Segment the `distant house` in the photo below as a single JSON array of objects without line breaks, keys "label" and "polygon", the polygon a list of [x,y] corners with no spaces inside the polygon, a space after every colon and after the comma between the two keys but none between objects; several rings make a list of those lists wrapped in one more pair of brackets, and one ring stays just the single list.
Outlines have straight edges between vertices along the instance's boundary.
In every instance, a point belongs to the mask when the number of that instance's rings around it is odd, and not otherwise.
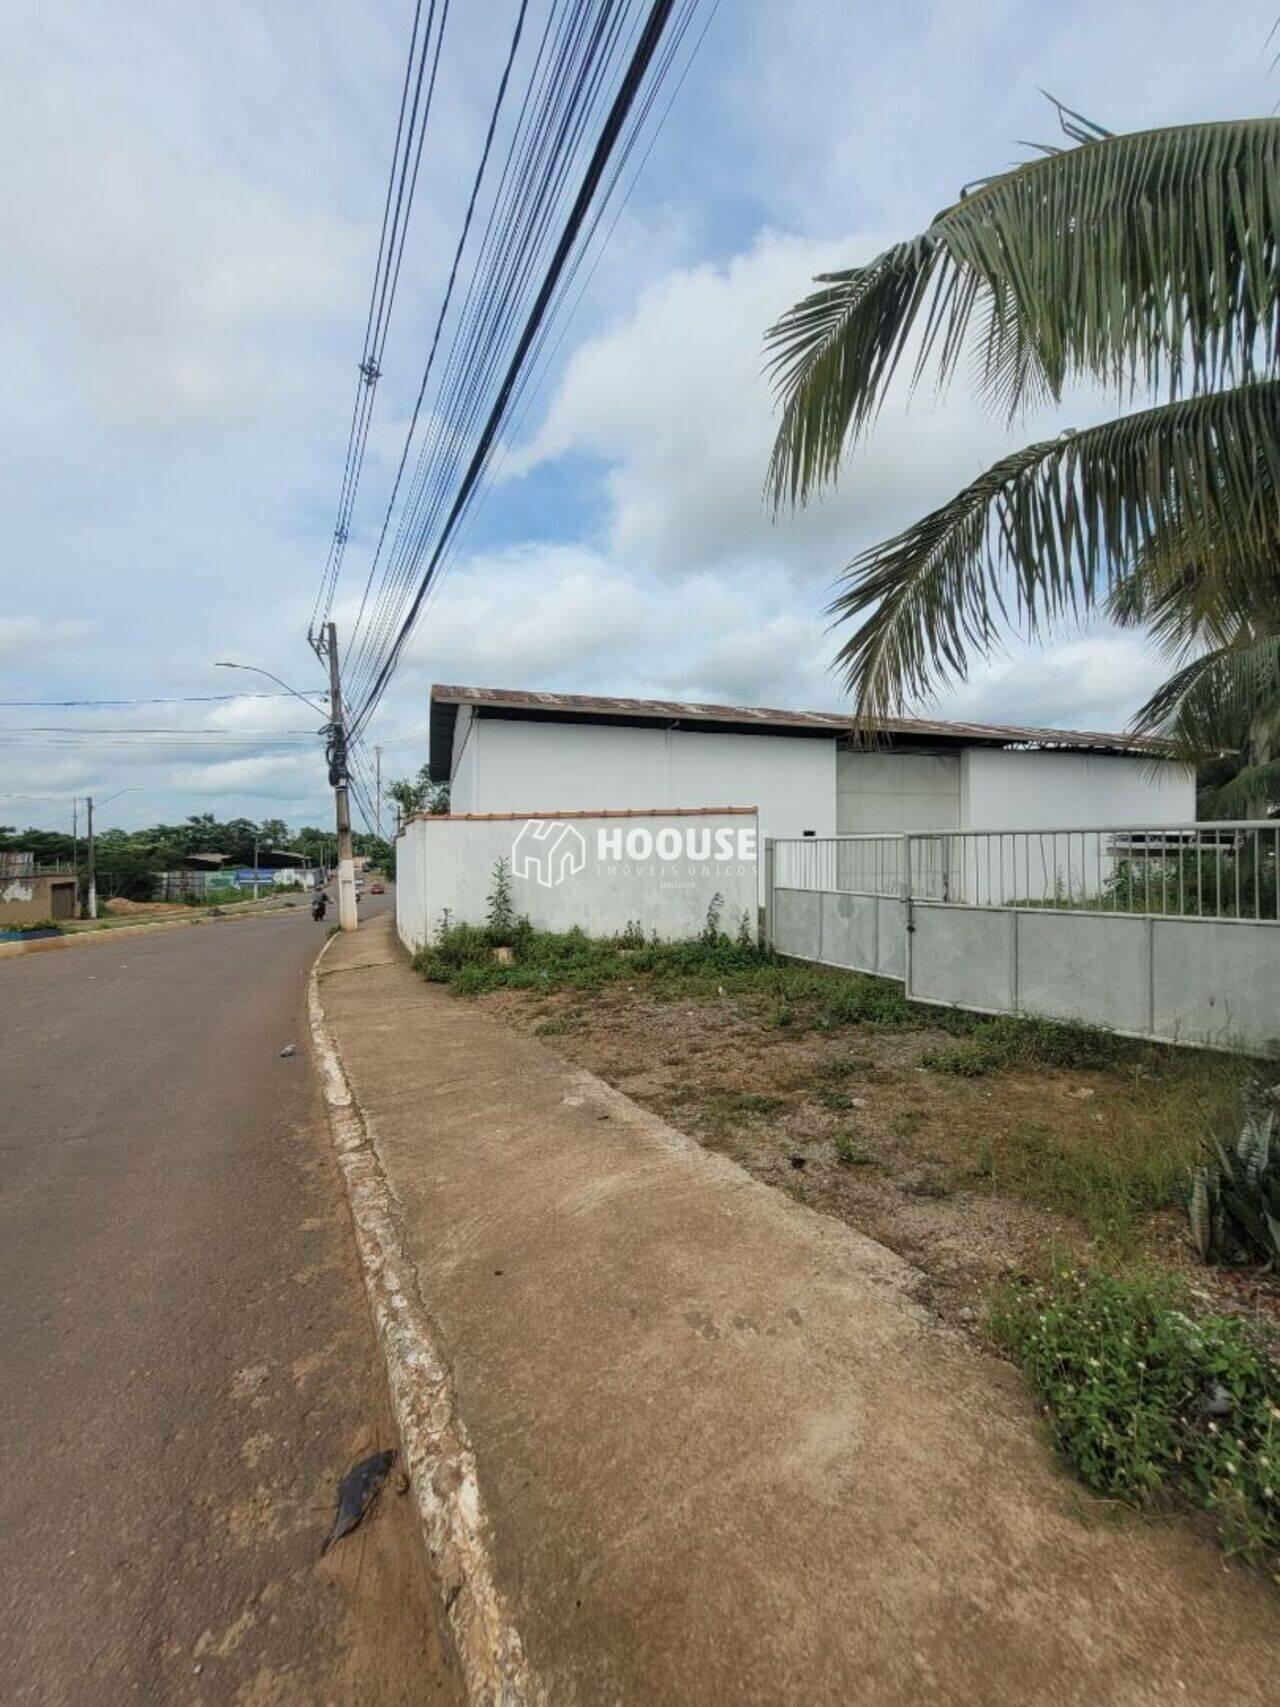
[{"label": "distant house", "polygon": [[26,926],[47,920],[68,920],[76,917],[77,879],[73,868],[67,865],[38,866],[33,852],[9,850],[0,852],[0,927]]},{"label": "distant house", "polygon": [[762,838],[829,837],[848,834],[1096,827],[1159,828],[1195,820],[1194,776],[1188,768],[1163,760],[1163,743],[1123,734],[901,718],[883,718],[870,733],[847,714],[435,685],[431,693],[429,766],[433,782],[450,784],[452,813],[540,815],[574,810],[756,807]]}]

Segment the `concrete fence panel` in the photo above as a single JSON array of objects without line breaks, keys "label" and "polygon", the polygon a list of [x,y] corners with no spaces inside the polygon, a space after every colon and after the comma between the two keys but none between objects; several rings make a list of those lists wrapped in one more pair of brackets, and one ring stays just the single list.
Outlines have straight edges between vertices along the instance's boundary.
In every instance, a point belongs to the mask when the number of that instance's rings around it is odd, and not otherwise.
[{"label": "concrete fence panel", "polygon": [[868,895],[836,893],[821,895],[821,944],[819,958],[825,962],[871,972],[878,968],[878,934],[877,897]]},{"label": "concrete fence panel", "polygon": [[902,980],[911,999],[981,1011],[1080,1020],[1156,1041],[1280,1056],[1280,822],[1240,820],[1156,828],[877,834],[771,843],[771,942],[784,955]]},{"label": "concrete fence panel", "polygon": [[1280,1055],[1280,926],[1242,922],[1158,918],[1152,920],[1152,971],[1155,1035],[1174,1041],[1192,1041],[1273,1055]]},{"label": "concrete fence panel", "polygon": [[878,975],[899,980],[906,980],[906,924],[907,906],[902,900],[878,897],[876,901],[878,928],[876,965],[873,969]]},{"label": "concrete fence panel", "polygon": [[773,946],[778,953],[797,958],[816,961],[821,959],[822,934],[821,915],[822,895],[818,892],[779,888],[774,893],[774,913],[771,936]]},{"label": "concrete fence panel", "polygon": [[1066,1019],[1081,1019],[1127,1032],[1147,1033],[1152,1027],[1152,992],[1149,942],[1152,920],[1142,917],[1024,911],[1014,914],[1017,941],[1017,1004],[1019,1011]]},{"label": "concrete fence panel", "polygon": [[566,812],[530,819],[517,815],[426,815],[409,820],[397,842],[397,927],[402,941],[413,950],[436,938],[444,922],[484,924],[498,860],[507,861],[515,911],[543,930],[564,931],[577,927],[593,936],[610,937],[636,922],[645,934],[673,941],[698,935],[717,896],[721,930],[735,935],[744,917],[754,939],[758,907],[757,824],[753,807],[654,811]]},{"label": "concrete fence panel", "polygon": [[1011,913],[995,909],[972,909],[925,904],[914,906],[908,994],[935,1002],[998,1011],[1012,1011],[1016,1001],[1014,958],[1014,922]]}]

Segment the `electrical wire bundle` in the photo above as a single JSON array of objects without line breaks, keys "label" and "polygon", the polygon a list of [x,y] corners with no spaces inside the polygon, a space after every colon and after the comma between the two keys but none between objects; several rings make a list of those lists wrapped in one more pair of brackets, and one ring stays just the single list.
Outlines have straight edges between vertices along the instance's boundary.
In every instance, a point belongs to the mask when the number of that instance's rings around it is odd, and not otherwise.
[{"label": "electrical wire bundle", "polygon": [[[411,632],[451,562],[521,410],[531,403],[715,9],[716,0],[549,0],[537,44],[525,33],[530,0],[521,0],[399,465],[366,576],[355,628],[344,649],[343,679],[348,759],[357,762],[362,734],[388,685]],[[359,392],[335,537],[313,614],[312,635],[319,635],[337,594],[368,422]],[[502,117],[511,83],[524,88],[514,121]],[[507,143],[495,186],[486,187],[498,137]],[[377,361],[381,347],[366,334],[366,359]],[[705,20],[696,39],[689,32],[699,11]],[[657,103],[664,86],[673,86],[665,108]]]}]

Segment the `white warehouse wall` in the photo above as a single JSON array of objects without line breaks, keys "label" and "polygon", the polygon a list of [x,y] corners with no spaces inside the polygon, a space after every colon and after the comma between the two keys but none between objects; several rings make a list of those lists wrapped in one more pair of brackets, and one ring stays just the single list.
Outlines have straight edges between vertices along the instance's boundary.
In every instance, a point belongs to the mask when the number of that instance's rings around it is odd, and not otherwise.
[{"label": "white warehouse wall", "polygon": [[461,754],[459,793],[452,800],[453,811],[521,813],[536,816],[562,811],[749,806],[758,809],[760,838],[801,837],[807,830],[826,838],[836,833],[836,749],[834,739],[508,720],[486,716],[472,720]]},{"label": "white warehouse wall", "polygon": [[961,754],[960,828],[978,830],[1095,827],[1156,827],[1196,820],[1194,773],[1171,763],[1154,772],[1148,760],[1134,757],[1047,751],[1018,751],[971,748]]},{"label": "white warehouse wall", "polygon": [[898,753],[878,751],[839,750],[836,758],[838,833],[854,833],[952,830],[960,827],[960,755]]},{"label": "white warehouse wall", "polygon": [[693,937],[704,927],[712,899],[718,895],[722,929],[735,934],[743,921],[755,936],[759,853],[756,816],[751,812],[620,813],[547,816],[531,827],[519,816],[475,819],[452,816],[419,816],[408,821],[397,841],[396,917],[399,936],[411,952],[436,939],[447,914],[452,923],[484,924],[497,860],[507,859],[515,911],[543,930],[564,931],[577,927],[602,938],[619,933],[632,921],[666,941]]}]

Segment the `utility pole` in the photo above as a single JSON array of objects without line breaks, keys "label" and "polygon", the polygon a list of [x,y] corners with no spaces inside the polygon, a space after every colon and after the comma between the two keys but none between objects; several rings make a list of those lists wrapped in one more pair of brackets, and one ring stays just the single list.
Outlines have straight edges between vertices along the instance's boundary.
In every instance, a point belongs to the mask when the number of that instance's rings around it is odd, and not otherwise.
[{"label": "utility pole", "polygon": [[382,800],[381,777],[381,746],[374,746],[375,762],[375,820],[378,839],[382,839]]},{"label": "utility pole", "polygon": [[72,816],[73,822],[72,831],[73,853],[72,864],[76,879],[75,903],[74,914],[78,916],[79,908],[79,902],[78,839],[78,798],[72,796]]},{"label": "utility pole", "polygon": [[87,796],[87,876],[86,917],[91,920],[97,920],[97,897],[96,886],[93,805],[93,796]]},{"label": "utility pole", "polygon": [[342,702],[336,624],[331,621],[326,624],[327,652],[330,675],[330,780],[335,792],[336,821],[338,849],[339,926],[344,931],[353,931],[358,927],[354,865],[350,817],[346,740]]},{"label": "utility pole", "polygon": [[253,844],[253,856],[254,866],[253,889],[254,899],[258,899],[259,889],[258,877],[259,859],[259,836],[255,833]]}]

